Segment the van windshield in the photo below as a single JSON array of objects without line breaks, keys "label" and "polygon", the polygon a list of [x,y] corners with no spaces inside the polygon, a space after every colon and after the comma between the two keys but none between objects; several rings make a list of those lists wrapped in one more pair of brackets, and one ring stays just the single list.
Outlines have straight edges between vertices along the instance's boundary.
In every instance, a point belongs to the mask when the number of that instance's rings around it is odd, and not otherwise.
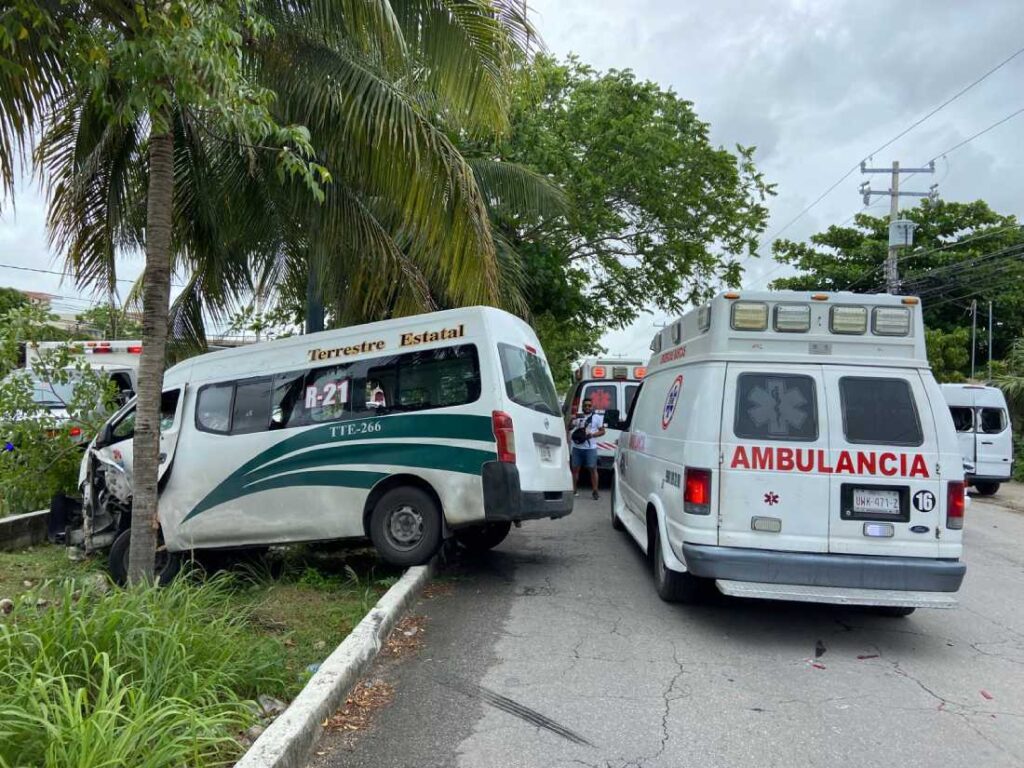
[{"label": "van windshield", "polygon": [[541,357],[522,348],[506,344],[498,344],[499,353],[507,396],[514,402],[537,411],[552,415],[559,415],[559,410],[557,397],[548,367]]}]

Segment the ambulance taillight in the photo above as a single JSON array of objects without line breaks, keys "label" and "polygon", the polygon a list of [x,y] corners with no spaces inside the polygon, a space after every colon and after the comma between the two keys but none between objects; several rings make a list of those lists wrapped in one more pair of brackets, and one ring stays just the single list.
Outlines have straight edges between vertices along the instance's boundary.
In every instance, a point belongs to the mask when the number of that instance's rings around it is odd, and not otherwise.
[{"label": "ambulance taillight", "polygon": [[492,411],[492,429],[496,440],[498,461],[508,463],[516,463],[516,451],[513,421],[510,415],[502,411]]},{"label": "ambulance taillight", "polygon": [[959,530],[963,529],[965,509],[965,483],[960,481],[953,481],[948,483],[947,490],[947,505],[946,528],[954,530]]},{"label": "ambulance taillight", "polygon": [[711,502],[711,471],[707,469],[700,469],[688,467],[685,469],[684,488],[684,511],[691,514],[706,515],[710,514]]}]

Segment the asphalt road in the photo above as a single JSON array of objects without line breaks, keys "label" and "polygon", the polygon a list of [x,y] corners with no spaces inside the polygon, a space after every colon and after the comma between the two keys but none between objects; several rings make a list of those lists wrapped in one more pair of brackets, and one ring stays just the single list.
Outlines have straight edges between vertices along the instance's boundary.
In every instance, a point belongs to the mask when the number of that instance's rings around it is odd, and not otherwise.
[{"label": "asphalt road", "polygon": [[382,661],[373,675],[395,685],[395,698],[362,733],[325,735],[312,766],[388,768],[554,766],[881,766],[1007,766],[1024,764],[1024,514],[975,501],[968,512],[967,551],[968,573],[957,610],[919,611],[909,618],[891,619],[852,609],[719,598],[705,606],[668,606],[656,596],[645,561],[628,535],[611,530],[606,492],[600,502],[580,501],[569,519],[524,525],[487,558],[457,560],[450,572],[451,594],[421,601],[412,611],[428,618],[423,648],[403,660]]}]

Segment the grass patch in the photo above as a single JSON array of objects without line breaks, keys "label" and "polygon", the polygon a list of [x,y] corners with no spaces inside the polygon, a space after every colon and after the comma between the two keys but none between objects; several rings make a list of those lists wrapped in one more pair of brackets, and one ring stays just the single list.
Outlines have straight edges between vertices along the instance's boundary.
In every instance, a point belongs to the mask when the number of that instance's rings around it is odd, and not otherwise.
[{"label": "grass patch", "polygon": [[134,764],[151,768],[229,766],[243,752],[238,736],[260,717],[253,700],[262,693],[290,699],[309,678],[308,666],[323,661],[397,577],[366,553],[344,554],[298,548],[272,559],[203,578],[181,578],[167,588],[112,589],[95,576],[97,565],[68,562],[61,548],[40,547],[17,553],[0,553],[0,598],[11,597],[16,604],[10,615],[0,615],[0,766],[92,767]]}]

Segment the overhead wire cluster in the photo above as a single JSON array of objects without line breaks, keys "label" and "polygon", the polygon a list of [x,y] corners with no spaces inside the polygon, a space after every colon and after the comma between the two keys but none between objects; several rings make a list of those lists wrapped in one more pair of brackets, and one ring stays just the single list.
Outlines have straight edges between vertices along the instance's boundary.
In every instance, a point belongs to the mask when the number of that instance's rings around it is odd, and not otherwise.
[{"label": "overhead wire cluster", "polygon": [[[843,174],[797,214],[760,243],[757,250],[769,247],[786,231],[819,204],[850,176],[861,168],[862,164],[906,135],[1024,53],[1024,46],[1014,52],[908,126],[860,160]],[[924,163],[926,165],[946,156],[1024,112],[1023,106],[939,153]],[[757,279],[767,287],[769,278],[787,264],[780,262],[771,270]],[[874,206],[867,206],[849,217],[844,224],[853,219],[857,214]],[[907,177],[907,180],[917,174],[911,173]]]}]

